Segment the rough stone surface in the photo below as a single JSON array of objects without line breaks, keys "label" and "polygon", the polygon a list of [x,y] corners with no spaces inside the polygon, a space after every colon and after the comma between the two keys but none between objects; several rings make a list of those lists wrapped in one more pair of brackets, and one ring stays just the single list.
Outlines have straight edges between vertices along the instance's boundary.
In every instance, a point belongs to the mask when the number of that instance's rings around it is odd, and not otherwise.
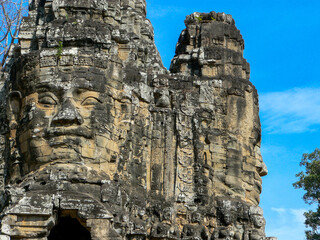
[{"label": "rough stone surface", "polygon": [[257,240],[267,239],[264,232],[265,222],[262,209],[258,206],[261,189],[261,177],[268,173],[260,153],[261,134],[257,91],[249,81],[250,67],[243,57],[244,41],[231,16],[223,13],[195,13],[186,17],[186,29],[182,31],[169,72],[164,68],[154,43],[152,26],[146,15],[146,4],[144,0],[30,0],[30,15],[23,20],[19,37],[19,44],[11,54],[1,78],[0,107],[0,143],[1,239],[54,239],[61,229],[70,229],[75,235],[82,231],[89,231],[90,239],[84,234],[81,239],[155,240],[194,239],[216,240],[220,239]]}]

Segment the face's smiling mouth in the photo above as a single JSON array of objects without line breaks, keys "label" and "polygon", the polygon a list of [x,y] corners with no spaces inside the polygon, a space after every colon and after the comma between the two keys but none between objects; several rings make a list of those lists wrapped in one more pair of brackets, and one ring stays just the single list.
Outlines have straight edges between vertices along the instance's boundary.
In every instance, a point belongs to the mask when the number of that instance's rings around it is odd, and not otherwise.
[{"label": "face's smiling mouth", "polygon": [[56,127],[52,128],[52,127],[46,129],[45,131],[44,138],[47,139],[48,139],[59,136],[76,136],[83,137],[88,139],[92,139],[94,136],[93,131],[87,128],[87,127],[78,126],[76,127]]}]

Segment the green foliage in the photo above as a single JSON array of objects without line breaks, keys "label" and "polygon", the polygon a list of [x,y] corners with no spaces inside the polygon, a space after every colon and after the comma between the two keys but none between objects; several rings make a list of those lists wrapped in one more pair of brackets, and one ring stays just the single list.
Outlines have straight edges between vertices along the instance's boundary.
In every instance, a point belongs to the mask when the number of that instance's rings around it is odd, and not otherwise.
[{"label": "green foliage", "polygon": [[216,19],[212,17],[211,16],[211,20],[216,21]]},{"label": "green foliage", "polygon": [[305,167],[305,171],[302,171],[295,175],[300,179],[292,185],[296,188],[303,188],[306,192],[303,197],[304,201],[308,204],[317,204],[317,211],[309,211],[303,214],[306,218],[305,223],[307,227],[311,228],[311,230],[306,231],[307,240],[320,240],[320,149],[315,149],[315,151],[309,154],[305,153],[301,159],[300,166]]},{"label": "green foliage", "polygon": [[201,15],[199,16],[195,16],[196,20],[197,19],[200,23],[203,19]]},{"label": "green foliage", "polygon": [[62,41],[59,41],[58,45],[59,44],[57,48],[57,54],[56,55],[58,60],[60,60],[62,54],[63,48],[63,42]]}]

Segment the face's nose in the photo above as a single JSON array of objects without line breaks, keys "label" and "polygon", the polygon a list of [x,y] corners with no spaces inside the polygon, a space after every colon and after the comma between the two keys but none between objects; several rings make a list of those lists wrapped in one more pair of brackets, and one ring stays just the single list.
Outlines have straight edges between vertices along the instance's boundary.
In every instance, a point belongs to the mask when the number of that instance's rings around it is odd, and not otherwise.
[{"label": "face's nose", "polygon": [[256,145],[254,149],[256,158],[256,168],[258,172],[261,177],[266,176],[268,174],[268,170],[266,165],[263,160],[261,153],[261,151],[260,146]]},{"label": "face's nose", "polygon": [[83,123],[83,119],[75,107],[72,103],[70,99],[66,99],[62,104],[60,108],[58,113],[53,117],[52,124],[54,126],[61,126],[76,125],[80,125]]},{"label": "face's nose", "polygon": [[266,164],[263,162],[261,162],[261,165],[258,169],[259,175],[262,177],[267,175],[268,174],[268,170]]}]

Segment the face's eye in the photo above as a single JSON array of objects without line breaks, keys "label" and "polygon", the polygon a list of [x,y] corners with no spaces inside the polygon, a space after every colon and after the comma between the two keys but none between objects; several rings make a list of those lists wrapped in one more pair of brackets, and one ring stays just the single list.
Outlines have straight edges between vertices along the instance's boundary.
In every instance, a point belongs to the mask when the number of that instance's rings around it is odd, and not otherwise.
[{"label": "face's eye", "polygon": [[39,103],[45,106],[46,107],[50,107],[56,105],[57,105],[57,101],[51,96],[50,95],[46,95],[44,96],[40,96],[38,102]]},{"label": "face's eye", "polygon": [[98,98],[90,96],[90,97],[85,98],[82,102],[81,105],[84,106],[93,106],[97,104],[97,103],[101,103],[101,102]]}]

